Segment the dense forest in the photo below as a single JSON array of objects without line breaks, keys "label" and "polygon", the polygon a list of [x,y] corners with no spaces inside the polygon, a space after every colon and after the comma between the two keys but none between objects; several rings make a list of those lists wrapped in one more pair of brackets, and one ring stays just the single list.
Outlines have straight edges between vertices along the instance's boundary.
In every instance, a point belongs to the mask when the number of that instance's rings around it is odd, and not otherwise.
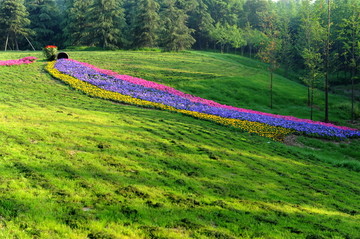
[{"label": "dense forest", "polygon": [[268,64],[270,75],[280,67],[287,72],[301,72],[301,79],[308,87],[308,105],[312,108],[315,88],[322,89],[325,93],[325,121],[327,121],[327,94],[331,85],[348,85],[352,104],[352,119],[355,120],[354,101],[358,98],[356,88],[360,64],[360,0],[280,0],[276,1],[266,0],[86,0],[0,0],[0,44],[4,50],[39,50],[46,45],[56,45],[62,48],[78,46],[89,46],[101,49],[131,49],[160,48],[166,51],[177,51],[188,49],[214,50],[239,54],[257,58]]}]

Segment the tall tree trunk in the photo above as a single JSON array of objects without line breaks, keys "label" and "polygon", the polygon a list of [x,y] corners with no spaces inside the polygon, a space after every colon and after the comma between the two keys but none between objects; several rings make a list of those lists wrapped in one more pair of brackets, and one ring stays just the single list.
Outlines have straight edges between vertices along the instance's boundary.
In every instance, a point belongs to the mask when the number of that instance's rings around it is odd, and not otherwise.
[{"label": "tall tree trunk", "polygon": [[329,122],[329,78],[329,61],[330,35],[331,20],[330,15],[330,0],[327,0],[328,6],[328,19],[327,32],[326,47],[325,51],[326,50],[325,54],[326,60],[325,84],[325,122]]},{"label": "tall tree trunk", "polygon": [[199,36],[198,41],[198,45],[200,50],[204,49],[203,48],[203,43],[202,38],[203,37]]},{"label": "tall tree trunk", "polygon": [[355,74],[355,70],[354,67],[352,71],[351,84],[351,122],[354,122],[355,118],[354,105],[355,101],[354,82],[355,84],[354,80]]},{"label": "tall tree trunk", "polygon": [[19,51],[19,47],[16,34],[15,35],[14,39],[15,43],[15,47],[17,51]]},{"label": "tall tree trunk", "polygon": [[28,38],[25,36],[26,39],[32,48],[34,52],[35,51],[36,51],[34,47]]},{"label": "tall tree trunk", "polygon": [[272,110],[273,106],[273,72],[274,71],[270,70],[270,107]]},{"label": "tall tree trunk", "polygon": [[313,108],[314,96],[314,80],[313,78],[311,82],[310,97],[310,119],[313,120],[313,110],[314,106]]},{"label": "tall tree trunk", "polygon": [[8,42],[9,38],[9,34],[8,33],[6,40],[5,47],[5,51],[7,51]]},{"label": "tall tree trunk", "polygon": [[314,90],[312,87],[311,91],[311,95],[310,106],[310,119],[313,120],[313,110],[314,106],[313,108],[314,94]]}]

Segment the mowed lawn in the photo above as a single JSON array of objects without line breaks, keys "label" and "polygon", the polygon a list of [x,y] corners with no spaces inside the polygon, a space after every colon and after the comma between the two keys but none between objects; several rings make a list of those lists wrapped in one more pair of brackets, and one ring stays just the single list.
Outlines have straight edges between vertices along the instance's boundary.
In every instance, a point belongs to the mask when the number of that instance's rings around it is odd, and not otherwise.
[{"label": "mowed lawn", "polygon": [[[0,234],[0,238],[226,238],[360,238],[360,141],[356,139],[341,142],[303,137],[299,137],[288,145],[206,121],[175,113],[126,105],[89,97],[50,77],[44,70],[41,52],[1,52],[0,60],[15,59],[32,55],[41,59],[30,65],[0,67]],[[274,110],[268,109],[268,73],[259,62],[233,55],[194,51],[182,53],[120,51],[100,52],[69,52],[70,57],[104,68],[162,83],[191,94],[229,105],[306,118],[310,114],[306,105],[307,87],[277,75],[274,83]],[[331,120],[349,126],[347,99],[331,95]],[[322,120],[322,95],[318,92],[319,101],[316,119]]]}]

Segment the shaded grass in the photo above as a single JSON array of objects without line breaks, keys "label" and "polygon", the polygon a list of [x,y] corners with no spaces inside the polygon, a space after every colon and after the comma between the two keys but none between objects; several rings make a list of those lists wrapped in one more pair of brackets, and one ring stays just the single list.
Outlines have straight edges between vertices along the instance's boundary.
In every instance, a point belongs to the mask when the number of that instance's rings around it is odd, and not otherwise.
[{"label": "shaded grass", "polygon": [[[43,62],[38,62],[31,65],[0,68],[0,169],[0,237],[5,238],[351,238],[359,238],[360,207],[359,201],[360,187],[359,173],[345,168],[337,168],[323,161],[330,159],[340,162],[359,162],[359,141],[335,142],[300,137],[301,147],[285,145],[209,122],[199,120],[179,114],[135,107],[87,97],[56,81],[43,72]],[[157,53],[153,55],[140,52],[71,52],[72,57],[106,68],[145,78],[141,74],[191,93],[191,89],[204,95],[222,91],[209,83],[228,77],[228,84],[238,77],[233,73],[226,74],[217,69],[226,66],[211,57],[186,54]],[[129,66],[121,70],[123,60],[157,68],[152,72],[145,67],[134,70]],[[162,71],[171,76],[172,68],[182,71],[193,72],[194,76],[178,73],[174,75],[174,79],[160,78]],[[10,53],[0,55],[0,59],[14,59],[30,53]],[[230,91],[223,96],[230,102],[237,102]],[[266,82],[266,78],[253,77],[260,82]],[[237,87],[251,83],[232,83]],[[208,62],[206,67],[195,62]],[[260,97],[250,94],[256,102]],[[163,59],[156,65],[155,59]],[[259,104],[257,108],[267,108]]]}]

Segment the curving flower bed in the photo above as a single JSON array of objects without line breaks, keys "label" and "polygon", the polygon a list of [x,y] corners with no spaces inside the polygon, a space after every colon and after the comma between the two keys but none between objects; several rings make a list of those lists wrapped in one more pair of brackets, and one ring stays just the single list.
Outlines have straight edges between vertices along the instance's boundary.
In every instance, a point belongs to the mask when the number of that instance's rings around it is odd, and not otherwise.
[{"label": "curving flower bed", "polygon": [[73,60],[62,59],[48,64],[47,69],[53,76],[66,82],[72,86],[88,94],[99,97],[144,106],[149,106],[178,112],[190,115],[199,118],[215,121],[222,124],[229,125],[242,129],[248,132],[254,133],[278,140],[282,140],[287,135],[295,132],[326,137],[347,138],[360,136],[360,132],[354,129],[318,122],[287,116],[276,115],[244,109],[220,104],[216,102],[189,95],[164,85],[125,75],[120,75],[114,72],[97,68],[91,65]]},{"label": "curving flower bed", "polygon": [[32,63],[36,60],[38,59],[38,58],[30,56],[31,57],[26,57],[19,59],[14,60],[10,60],[2,61],[0,59],[0,67],[1,65],[3,66],[20,65],[24,64],[28,64]]}]

